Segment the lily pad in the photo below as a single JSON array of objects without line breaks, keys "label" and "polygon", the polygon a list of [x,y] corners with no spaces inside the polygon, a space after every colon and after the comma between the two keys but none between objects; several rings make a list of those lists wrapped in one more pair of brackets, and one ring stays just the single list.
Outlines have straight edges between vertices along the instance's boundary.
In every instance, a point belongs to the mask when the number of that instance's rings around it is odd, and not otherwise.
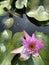
[{"label": "lily pad", "polygon": [[10,1],[11,0],[3,0],[5,1],[1,1],[0,4],[0,16],[2,16],[6,14],[5,10],[4,12],[4,7],[7,7],[9,10],[11,8]]},{"label": "lily pad", "polygon": [[[49,20],[49,8],[48,10],[49,6],[48,8],[49,2],[49,0],[45,1],[47,0],[30,0],[28,1],[27,14],[29,17],[33,17],[40,21],[42,21]],[[31,3],[31,4],[30,5],[30,3]]]},{"label": "lily pad", "polygon": [[46,12],[44,8],[44,6],[39,6],[37,10],[33,10],[28,12],[27,14],[29,17],[33,17],[34,18],[40,22],[40,21],[43,22],[41,21],[45,21],[49,20],[49,13]]},{"label": "lily pad", "polygon": [[21,9],[25,6],[26,8],[27,6],[27,0],[17,0],[15,4],[16,8]]},{"label": "lily pad", "polygon": [[13,37],[13,40],[12,40],[15,45],[16,43],[16,48],[20,47],[22,44],[21,40],[20,42],[20,37],[24,36],[23,32],[17,32],[19,33],[15,33]]}]

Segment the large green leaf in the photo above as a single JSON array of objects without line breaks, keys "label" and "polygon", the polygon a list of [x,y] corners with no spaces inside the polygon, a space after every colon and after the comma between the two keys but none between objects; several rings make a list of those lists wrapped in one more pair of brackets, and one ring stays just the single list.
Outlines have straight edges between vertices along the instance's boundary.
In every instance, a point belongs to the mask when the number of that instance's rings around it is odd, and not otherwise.
[{"label": "large green leaf", "polygon": [[16,46],[17,48],[21,46],[22,44],[21,40],[20,42],[20,37],[24,36],[23,32],[17,32],[19,33],[15,33],[13,37],[13,40],[12,40],[15,45],[16,43]]},{"label": "large green leaf", "polygon": [[47,34],[45,34],[41,32],[36,32],[36,37],[38,38],[42,38],[43,40],[44,46],[39,52],[40,55],[45,65],[49,65],[49,35]]},{"label": "large green leaf", "polygon": [[33,56],[32,58],[34,62],[34,65],[41,65],[39,64],[44,65],[45,65],[45,64],[40,56],[39,57]]},{"label": "large green leaf", "polygon": [[49,14],[45,11],[42,10],[42,7],[44,10],[44,7],[43,6],[39,6],[37,10],[36,11],[34,10],[31,11],[26,14],[30,17],[33,17],[34,18],[40,22],[41,20],[41,22],[44,21],[49,20]]},{"label": "large green leaf", "polygon": [[[26,15],[27,13],[27,16],[31,18],[34,18],[39,21],[36,22],[40,24],[39,25],[49,25],[49,21],[46,20],[49,20],[49,6],[48,8],[49,4],[49,0],[29,0],[28,2],[28,6],[26,10],[27,10]],[[47,21],[46,22],[46,23],[43,22]],[[33,19],[32,22],[33,24]],[[35,24],[36,24],[36,23],[35,22]],[[45,24],[43,24],[43,23],[44,23]]]}]

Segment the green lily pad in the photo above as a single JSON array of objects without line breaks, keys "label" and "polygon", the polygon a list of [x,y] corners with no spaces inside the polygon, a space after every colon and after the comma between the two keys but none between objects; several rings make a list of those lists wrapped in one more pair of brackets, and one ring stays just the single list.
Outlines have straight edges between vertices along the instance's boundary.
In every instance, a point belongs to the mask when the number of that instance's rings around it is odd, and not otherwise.
[{"label": "green lily pad", "polygon": [[[43,6],[39,6],[37,10],[35,11],[33,11],[33,10],[27,13],[28,19],[33,23],[36,25],[39,25],[42,26],[40,25],[45,26],[49,25],[49,15],[45,10]],[[36,21],[33,20],[34,18],[35,20]]]},{"label": "green lily pad", "polygon": [[49,20],[49,13],[45,11],[47,10],[44,9],[44,6],[39,6],[38,9],[29,11],[28,13],[27,11],[27,16],[29,17],[33,17],[34,18],[40,22],[40,21],[43,22],[41,21],[45,21]]},{"label": "green lily pad", "polygon": [[39,64],[44,65],[45,65],[45,64],[42,59],[41,56],[37,57],[36,56],[32,56],[33,62],[34,60],[34,65],[41,65]]},{"label": "green lily pad", "polygon": [[16,8],[21,9],[25,6],[26,8],[27,6],[27,0],[17,0],[15,4]]},{"label": "green lily pad", "polygon": [[9,9],[11,8],[10,1],[11,0],[3,0],[5,1],[1,1],[0,4],[0,16],[2,16],[6,14],[6,13],[3,8],[6,7]]},{"label": "green lily pad", "polygon": [[17,32],[19,33],[15,33],[13,37],[13,43],[16,44],[16,48],[20,47],[22,44],[21,40],[20,42],[20,37],[24,36],[23,32]]},{"label": "green lily pad", "polygon": [[[26,12],[26,16],[27,15],[29,20],[33,23],[36,25],[40,25],[41,27],[41,25],[46,26],[44,25],[49,25],[49,0],[29,0],[27,4]],[[33,19],[35,19],[35,23],[34,20]],[[30,19],[31,19],[32,20],[30,20]],[[36,22],[36,20],[37,20],[37,21]]]}]

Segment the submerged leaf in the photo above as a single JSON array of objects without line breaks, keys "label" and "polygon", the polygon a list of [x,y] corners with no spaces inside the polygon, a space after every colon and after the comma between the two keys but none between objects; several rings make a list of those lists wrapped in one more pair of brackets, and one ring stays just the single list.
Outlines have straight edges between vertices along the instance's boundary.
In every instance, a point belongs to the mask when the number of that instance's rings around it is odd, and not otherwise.
[{"label": "submerged leaf", "polygon": [[5,26],[7,28],[13,27],[12,26],[14,23],[14,19],[12,18],[4,18],[2,22]]}]

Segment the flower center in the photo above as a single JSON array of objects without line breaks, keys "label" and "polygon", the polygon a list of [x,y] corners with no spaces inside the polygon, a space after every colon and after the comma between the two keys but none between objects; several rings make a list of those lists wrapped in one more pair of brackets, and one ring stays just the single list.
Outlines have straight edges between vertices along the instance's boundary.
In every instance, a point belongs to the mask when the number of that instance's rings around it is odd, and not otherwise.
[{"label": "flower center", "polygon": [[36,43],[33,42],[29,43],[28,47],[31,51],[32,50],[35,48],[35,44]]}]

